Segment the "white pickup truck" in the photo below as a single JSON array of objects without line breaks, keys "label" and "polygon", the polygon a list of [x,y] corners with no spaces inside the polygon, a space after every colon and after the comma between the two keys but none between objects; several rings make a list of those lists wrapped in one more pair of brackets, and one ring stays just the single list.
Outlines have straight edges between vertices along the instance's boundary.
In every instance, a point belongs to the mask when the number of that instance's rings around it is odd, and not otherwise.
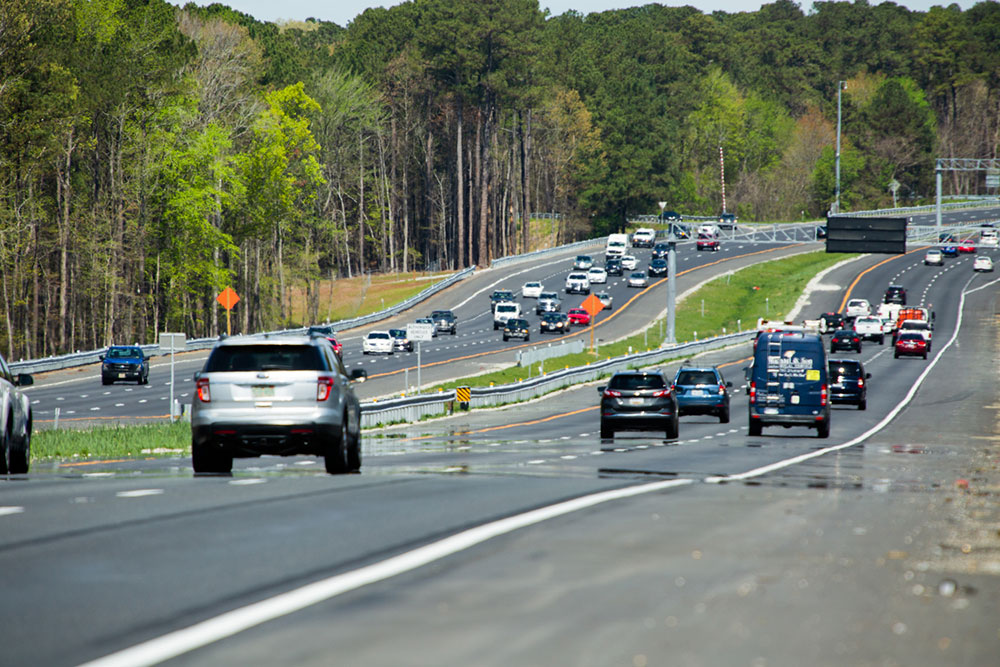
[{"label": "white pickup truck", "polygon": [[856,319],[854,325],[854,329],[858,336],[864,340],[868,340],[877,341],[880,345],[884,344],[885,335],[881,318],[870,316],[863,316]]}]

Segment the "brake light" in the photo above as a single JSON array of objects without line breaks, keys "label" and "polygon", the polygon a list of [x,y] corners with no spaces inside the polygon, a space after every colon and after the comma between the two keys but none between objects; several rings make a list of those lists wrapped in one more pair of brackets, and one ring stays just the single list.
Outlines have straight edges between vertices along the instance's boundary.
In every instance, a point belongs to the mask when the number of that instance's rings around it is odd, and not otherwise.
[{"label": "brake light", "polygon": [[859,377],[858,380],[858,386],[860,387],[864,387],[865,382],[864,377]]},{"label": "brake light", "polygon": [[211,401],[210,395],[209,378],[199,378],[196,382],[196,391],[199,401],[206,403]]},{"label": "brake light", "polygon": [[756,384],[752,381],[749,386],[749,403],[754,405],[756,398]]},{"label": "brake light", "polygon": [[664,397],[669,397],[671,389],[666,388],[653,393],[653,397],[659,398]]},{"label": "brake light", "polygon": [[316,400],[319,402],[325,401],[329,398],[334,382],[332,377],[324,376],[318,377],[317,386],[317,393]]},{"label": "brake light", "polygon": [[719,395],[724,395],[725,393],[725,385],[721,384],[719,386]]},{"label": "brake light", "polygon": [[821,406],[825,406],[827,404],[828,396],[828,388],[826,384],[821,384]]},{"label": "brake light", "polygon": [[604,397],[621,397],[622,395],[620,391],[610,389],[606,389],[604,393]]},{"label": "brake light", "polygon": [[859,338],[857,337],[852,338],[853,342],[858,342],[859,340]]}]

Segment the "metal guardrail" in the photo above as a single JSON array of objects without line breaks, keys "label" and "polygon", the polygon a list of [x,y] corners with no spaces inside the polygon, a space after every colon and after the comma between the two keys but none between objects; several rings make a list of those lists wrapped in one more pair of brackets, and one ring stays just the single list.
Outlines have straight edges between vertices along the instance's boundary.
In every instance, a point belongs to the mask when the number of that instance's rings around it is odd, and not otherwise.
[{"label": "metal guardrail", "polygon": [[[751,340],[756,334],[755,330],[734,333],[675,346],[626,355],[580,367],[553,372],[521,382],[495,387],[476,387],[471,390],[470,407],[488,407],[527,400],[572,385],[588,382],[617,371],[651,365],[697,352],[701,352]],[[371,427],[404,422],[412,423],[428,416],[447,414],[455,401],[455,392],[451,390],[434,394],[362,403],[362,427]]]},{"label": "metal guardrail", "polygon": [[[393,306],[371,314],[327,324],[338,331],[350,329],[394,316],[408,309],[457,282],[470,276],[475,272],[475,267],[468,267],[430,286],[411,298]],[[37,373],[74,367],[99,362],[99,356],[105,352],[106,348],[74,353],[35,360],[22,360],[8,364],[14,372]],[[206,349],[210,349],[218,339],[214,337],[187,340],[184,352]],[[272,331],[248,335],[290,335],[303,334],[309,330],[306,326],[300,328]],[[155,356],[164,354],[156,344],[139,345],[147,356]]]},{"label": "metal guardrail", "polygon": [[521,367],[527,367],[541,361],[556,357],[582,353],[585,343],[581,340],[574,340],[572,341],[564,341],[558,345],[538,346],[523,350],[518,350],[515,354],[515,363]]},{"label": "metal guardrail", "polygon": [[568,250],[596,245],[606,244],[607,237],[598,237],[551,248],[544,249],[519,255],[505,257],[494,259],[491,263],[491,268],[495,268],[530,260],[541,258]]},{"label": "metal guardrail", "polygon": [[[904,215],[918,213],[935,213],[938,207],[934,204],[922,206],[881,209],[862,211],[841,211],[838,215],[868,217],[876,217],[898,215]],[[980,208],[991,202],[994,205],[1000,205],[1000,198],[992,198],[973,201],[967,201],[944,204],[941,205],[942,210],[958,210],[968,208]]]}]

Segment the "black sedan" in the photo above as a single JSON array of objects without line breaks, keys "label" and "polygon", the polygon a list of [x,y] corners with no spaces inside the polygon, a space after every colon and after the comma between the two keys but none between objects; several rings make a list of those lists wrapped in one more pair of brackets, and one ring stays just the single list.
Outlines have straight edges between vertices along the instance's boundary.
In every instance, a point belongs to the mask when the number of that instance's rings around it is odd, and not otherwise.
[{"label": "black sedan", "polygon": [[828,376],[830,383],[830,402],[835,403],[852,404],[857,406],[859,410],[865,410],[867,405],[867,380],[871,378],[871,373],[866,372],[861,360],[830,358],[828,362]]},{"label": "black sedan", "polygon": [[529,324],[527,320],[519,318],[511,318],[506,323],[503,330],[503,340],[507,341],[511,338],[519,338],[525,341],[530,341],[530,333]]},{"label": "black sedan", "polygon": [[648,274],[651,276],[666,276],[668,272],[668,267],[667,260],[663,259],[653,259],[648,266]]},{"label": "black sedan", "polygon": [[852,350],[858,353],[862,352],[862,343],[861,338],[855,330],[851,329],[840,329],[834,332],[830,345],[830,351],[835,352],[841,350]]},{"label": "black sedan", "polygon": [[601,398],[600,409],[601,413],[600,434],[602,439],[613,439],[617,430],[663,430],[667,439],[677,439],[679,432],[679,412],[677,400],[664,371],[619,371],[611,377],[607,386],[597,387]]},{"label": "black sedan", "polygon": [[539,333],[563,333],[569,331],[570,325],[568,317],[565,313],[557,312],[546,312],[541,316]]}]

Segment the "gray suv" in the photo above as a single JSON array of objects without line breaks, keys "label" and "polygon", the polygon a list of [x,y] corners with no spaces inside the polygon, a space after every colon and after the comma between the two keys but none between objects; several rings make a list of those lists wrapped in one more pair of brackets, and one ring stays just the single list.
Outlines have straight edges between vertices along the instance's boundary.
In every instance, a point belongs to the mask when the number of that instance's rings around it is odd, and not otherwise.
[{"label": "gray suv", "polygon": [[231,473],[233,457],[254,457],[266,454],[285,456],[306,454],[324,457],[327,473],[338,474],[360,470],[361,463],[360,430],[360,404],[351,386],[351,382],[367,378],[365,370],[355,369],[349,375],[330,344],[321,337],[282,336],[257,338],[228,338],[216,344],[201,371],[195,375],[196,389],[192,407],[192,463],[195,473]]}]

